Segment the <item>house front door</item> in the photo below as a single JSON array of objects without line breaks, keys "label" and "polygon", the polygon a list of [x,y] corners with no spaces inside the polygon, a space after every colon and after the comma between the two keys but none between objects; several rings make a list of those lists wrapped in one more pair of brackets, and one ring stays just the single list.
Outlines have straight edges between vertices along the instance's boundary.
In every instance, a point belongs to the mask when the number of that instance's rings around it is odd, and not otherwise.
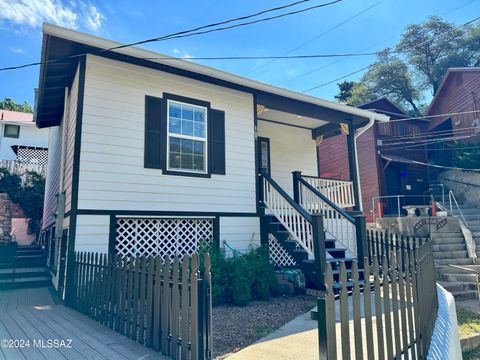
[{"label": "house front door", "polygon": [[269,175],[271,175],[270,163],[270,138],[260,137],[258,139],[258,161],[259,171],[265,173]]}]

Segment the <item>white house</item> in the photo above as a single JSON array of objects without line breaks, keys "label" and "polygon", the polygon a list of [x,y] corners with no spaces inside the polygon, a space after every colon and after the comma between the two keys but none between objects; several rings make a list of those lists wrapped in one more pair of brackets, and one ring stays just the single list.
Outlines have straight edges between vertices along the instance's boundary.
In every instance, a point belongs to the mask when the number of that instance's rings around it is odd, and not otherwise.
[{"label": "white house", "polygon": [[[279,262],[310,262],[319,258],[355,256],[355,219],[349,209],[361,210],[356,163],[355,138],[376,121],[389,121],[386,116],[282,89],[190,62],[172,58],[135,47],[126,47],[113,50],[119,43],[51,25],[45,25],[36,123],[41,128],[49,128],[49,157],[43,225],[43,237],[49,249],[54,284],[60,293],[69,284],[74,251],[90,251],[124,255],[147,254],[170,256],[194,253],[201,242],[215,247],[224,242],[236,249],[245,251],[250,245],[269,244],[272,259]],[[340,131],[348,132],[352,181],[339,181],[318,178],[317,142]],[[320,243],[324,250],[320,255],[316,242],[323,232],[318,230],[317,213],[324,213],[324,226],[329,236]],[[301,251],[294,252],[290,247],[292,240]],[[49,60],[68,57],[68,61],[54,62]]]},{"label": "white house", "polygon": [[23,163],[37,164],[46,165],[47,159],[48,137],[48,129],[38,129],[35,125],[32,114],[20,112],[4,110],[0,110],[0,160],[11,161],[18,160]]}]

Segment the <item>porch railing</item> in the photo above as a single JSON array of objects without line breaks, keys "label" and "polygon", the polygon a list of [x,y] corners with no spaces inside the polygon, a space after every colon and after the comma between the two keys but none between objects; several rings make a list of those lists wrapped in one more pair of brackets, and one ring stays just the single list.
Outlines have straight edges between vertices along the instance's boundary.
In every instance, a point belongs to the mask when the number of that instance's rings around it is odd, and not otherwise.
[{"label": "porch railing", "polygon": [[313,230],[312,229],[312,216],[289,196],[277,183],[266,174],[262,174],[262,199],[264,204],[288,231],[301,247],[307,252],[310,259],[314,258]]},{"label": "porch railing", "polygon": [[[380,253],[376,253],[365,259],[364,272],[360,272],[355,260],[351,268],[351,283],[346,281],[348,271],[343,261],[339,267],[340,290],[336,291],[332,267],[328,263],[326,270],[326,292],[324,297],[318,300],[318,318],[320,354],[320,359],[401,359],[426,359],[437,316],[438,304],[434,263],[431,241],[417,239],[407,243],[391,244],[386,237],[386,249],[396,249]],[[377,233],[374,238],[379,238]]]},{"label": "porch railing", "polygon": [[322,214],[326,232],[342,245],[346,247],[353,256],[357,256],[357,231],[355,219],[338,206],[330,199],[320,192],[302,177],[298,177],[296,183],[294,180],[294,187],[298,187],[298,201],[301,207],[306,210],[309,214]]},{"label": "porch railing", "polygon": [[302,179],[323,195],[329,199],[339,207],[342,208],[350,208],[355,206],[355,201],[353,183],[352,181],[331,179],[307,176],[302,176]]},{"label": "porch railing", "polygon": [[106,254],[75,252],[74,284],[71,290],[72,295],[68,305],[101,323],[141,344],[160,352],[173,359],[211,359],[212,343],[210,258],[206,254],[201,267],[197,254],[190,257],[184,256],[181,262],[176,256],[172,263],[168,257],[163,259],[159,256],[139,256],[135,257],[107,256]]}]

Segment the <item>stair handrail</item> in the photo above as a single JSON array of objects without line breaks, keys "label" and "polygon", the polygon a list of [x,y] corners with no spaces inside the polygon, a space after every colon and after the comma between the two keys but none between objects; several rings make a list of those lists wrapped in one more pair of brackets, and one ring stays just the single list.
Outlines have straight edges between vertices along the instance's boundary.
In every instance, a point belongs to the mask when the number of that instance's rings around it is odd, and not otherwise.
[{"label": "stair handrail", "polygon": [[310,214],[298,204],[267,174],[263,172],[259,174],[262,182],[262,199],[263,203],[275,216],[297,242],[307,253],[310,259],[314,257],[313,233],[312,224],[312,215]]},{"label": "stair handrail", "polygon": [[[353,181],[349,180],[344,180],[311,176],[301,175],[301,179],[306,181],[314,188],[321,193],[327,197],[331,197],[337,206],[343,205],[343,207],[351,207],[355,206],[355,199],[353,186]],[[329,185],[324,187],[326,194],[321,191],[321,184],[322,182]],[[316,189],[314,182],[320,183]]]},{"label": "stair handrail", "polygon": [[[432,189],[436,187],[437,187],[441,188],[442,194],[442,204],[445,208],[445,185],[442,183],[434,183],[429,185],[429,189],[428,191],[431,195],[432,193]],[[424,193],[425,195],[425,192]]]},{"label": "stair handrail", "polygon": [[[464,215],[460,208],[456,198],[452,190],[449,190],[448,197],[449,195],[450,211],[451,215],[459,218],[460,227],[462,231],[466,246],[469,257],[475,259],[477,258],[476,251],[476,244],[473,238],[473,234],[469,227]],[[453,202],[455,202],[455,205],[460,214],[460,218],[453,214]]]},{"label": "stair handrail", "polygon": [[[357,256],[357,249],[356,228],[355,219],[349,214],[338,206],[301,177],[299,180],[299,199],[300,205],[310,213],[321,213],[324,218],[324,227],[327,233],[333,237],[337,241],[348,249],[353,255]],[[307,189],[313,195],[313,199],[305,199],[306,195],[303,189]],[[309,200],[315,202],[314,207],[307,203]],[[345,224],[341,221],[344,219],[348,222]],[[317,202],[319,198],[321,202]]]}]

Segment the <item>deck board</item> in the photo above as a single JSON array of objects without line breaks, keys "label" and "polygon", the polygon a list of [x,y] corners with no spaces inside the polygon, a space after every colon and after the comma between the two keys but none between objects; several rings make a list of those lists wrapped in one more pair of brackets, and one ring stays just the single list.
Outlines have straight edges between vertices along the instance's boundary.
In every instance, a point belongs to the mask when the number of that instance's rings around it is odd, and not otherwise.
[{"label": "deck board", "polygon": [[36,348],[32,347],[19,349],[9,348],[0,349],[0,359],[17,360],[31,359],[74,360],[96,359],[100,360],[111,359],[127,360],[145,358],[152,360],[167,360],[163,355],[139,344],[74,310],[55,303],[48,288],[5,290],[0,292],[0,339],[20,339],[41,340],[45,341],[49,339],[72,339],[72,348]]}]

